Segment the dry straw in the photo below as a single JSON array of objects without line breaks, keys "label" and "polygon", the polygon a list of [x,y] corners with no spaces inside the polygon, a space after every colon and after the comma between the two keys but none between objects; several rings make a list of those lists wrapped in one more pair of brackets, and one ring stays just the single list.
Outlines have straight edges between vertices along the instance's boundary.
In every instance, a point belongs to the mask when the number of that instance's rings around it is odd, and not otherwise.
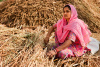
[{"label": "dry straw", "polygon": [[[100,17],[97,10],[99,5],[100,4],[94,4],[96,3],[92,0],[91,1],[89,5],[89,2],[86,0],[74,0],[64,1],[66,0],[61,1],[57,1],[51,0],[53,1],[42,0],[44,1],[38,0],[9,0],[7,1],[1,5],[0,6],[0,23],[1,23],[5,24],[10,27],[16,27],[14,28],[9,28],[4,25],[2,25],[0,24],[0,66],[3,67],[62,67],[99,67],[100,65],[100,56],[96,55],[94,55],[94,56],[88,53],[87,53],[80,57],[67,58],[66,60],[56,59],[54,59],[54,57],[50,60],[46,55],[47,47],[50,48],[51,45],[54,45],[54,34],[51,35],[49,44],[48,45],[43,51],[44,45],[43,40],[46,35],[48,30],[44,27],[48,27],[51,25],[57,22],[62,16],[62,10],[63,6],[67,3],[71,3],[77,8],[79,15],[80,18],[86,21],[86,22],[89,26],[92,32],[99,32],[100,26],[99,21],[100,23]],[[93,4],[98,7],[96,7],[92,6]],[[31,29],[27,29],[29,28],[33,28],[33,30]],[[43,25],[43,26],[37,26],[39,25]],[[31,26],[32,27],[27,27],[27,26]],[[19,29],[16,28],[21,28]],[[22,28],[24,29],[21,29]],[[45,26],[44,25],[45,24]]]},{"label": "dry straw", "polygon": [[[82,67],[99,67],[100,62],[99,59],[100,61],[100,56],[96,55],[94,56],[88,53],[87,53],[80,57],[67,58],[66,60],[56,59],[52,58],[51,61],[46,55],[47,48],[46,46],[44,50],[43,51],[44,45],[43,40],[47,33],[47,30],[44,25],[43,27],[40,26],[35,29],[36,30],[26,29],[28,28],[20,30],[18,29],[5,27],[4,25],[0,25],[0,30],[1,28],[0,35],[0,63],[2,67],[23,67],[21,66],[32,67],[60,67],[62,66],[67,67],[77,67],[75,66]],[[51,44],[54,43],[54,36],[52,33],[49,44],[48,45],[49,48]],[[10,33],[7,33],[8,32]],[[6,33],[8,34],[5,34]]]},{"label": "dry straw", "polygon": [[5,1],[3,4],[0,5],[0,23],[5,24],[9,27],[15,27],[20,28],[22,26],[26,27],[27,26],[32,26],[41,25],[41,26],[45,24],[47,28],[48,27],[52,25],[58,21],[58,20],[62,18],[63,9],[64,5],[69,4],[73,4],[76,8],[78,12],[79,18],[80,18],[86,22],[89,26],[89,28],[92,32],[96,32],[98,33],[100,32],[99,28],[100,29],[100,2],[97,0],[94,1],[94,0],[67,0],[68,1],[64,0],[41,0],[43,1],[39,0],[9,0]]}]

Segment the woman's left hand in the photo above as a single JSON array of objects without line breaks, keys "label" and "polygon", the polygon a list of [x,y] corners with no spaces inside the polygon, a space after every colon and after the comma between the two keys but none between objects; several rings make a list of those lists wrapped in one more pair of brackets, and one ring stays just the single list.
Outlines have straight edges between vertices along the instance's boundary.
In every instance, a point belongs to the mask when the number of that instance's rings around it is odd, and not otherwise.
[{"label": "woman's left hand", "polygon": [[51,57],[50,58],[57,54],[54,50],[49,50],[51,51],[47,52],[47,56]]}]

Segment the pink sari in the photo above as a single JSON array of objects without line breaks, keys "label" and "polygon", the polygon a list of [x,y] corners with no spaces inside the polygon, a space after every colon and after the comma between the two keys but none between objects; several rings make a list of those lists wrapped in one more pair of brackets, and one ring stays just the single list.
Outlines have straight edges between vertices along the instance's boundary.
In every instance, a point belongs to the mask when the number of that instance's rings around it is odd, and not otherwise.
[{"label": "pink sari", "polygon": [[66,19],[64,17],[55,24],[54,27],[57,27],[57,30],[55,34],[56,44],[60,46],[63,42],[64,44],[64,41],[70,39],[76,41],[74,43],[65,49],[61,51],[57,54],[60,58],[62,54],[62,57],[64,54],[63,60],[65,57],[72,56],[80,56],[84,54],[87,50],[85,50],[88,43],[89,43],[90,39],[91,32],[89,31],[87,27],[88,27],[83,21],[77,18],[78,15],[76,10],[74,6],[73,5],[69,5],[71,8],[71,17],[69,21],[69,23],[67,23]]}]

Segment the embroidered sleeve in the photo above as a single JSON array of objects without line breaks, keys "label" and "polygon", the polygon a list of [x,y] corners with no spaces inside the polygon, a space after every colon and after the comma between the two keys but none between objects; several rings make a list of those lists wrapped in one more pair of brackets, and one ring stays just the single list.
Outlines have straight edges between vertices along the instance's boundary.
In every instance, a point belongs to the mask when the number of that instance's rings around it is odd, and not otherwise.
[{"label": "embroidered sleeve", "polygon": [[68,39],[72,40],[74,43],[76,39],[76,35],[71,31],[69,35]]}]

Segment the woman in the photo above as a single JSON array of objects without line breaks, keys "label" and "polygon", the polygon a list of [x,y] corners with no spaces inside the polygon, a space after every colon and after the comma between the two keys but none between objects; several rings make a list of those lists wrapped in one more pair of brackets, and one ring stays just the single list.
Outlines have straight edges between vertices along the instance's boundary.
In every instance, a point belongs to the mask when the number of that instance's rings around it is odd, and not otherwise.
[{"label": "woman", "polygon": [[54,47],[54,49],[47,52],[47,55],[50,57],[54,57],[52,56],[57,55],[55,56],[63,59],[67,58],[71,56],[80,56],[84,54],[84,53],[90,49],[86,48],[86,47],[90,40],[90,36],[91,32],[86,28],[88,27],[82,20],[78,19],[77,15],[78,17],[78,15],[76,10],[74,6],[72,5],[66,5],[65,7],[64,5],[63,12],[63,18],[60,20],[50,28],[46,37],[44,40],[45,45],[46,44],[50,41],[49,40],[50,35],[54,29],[56,29],[55,34],[56,47]]}]

